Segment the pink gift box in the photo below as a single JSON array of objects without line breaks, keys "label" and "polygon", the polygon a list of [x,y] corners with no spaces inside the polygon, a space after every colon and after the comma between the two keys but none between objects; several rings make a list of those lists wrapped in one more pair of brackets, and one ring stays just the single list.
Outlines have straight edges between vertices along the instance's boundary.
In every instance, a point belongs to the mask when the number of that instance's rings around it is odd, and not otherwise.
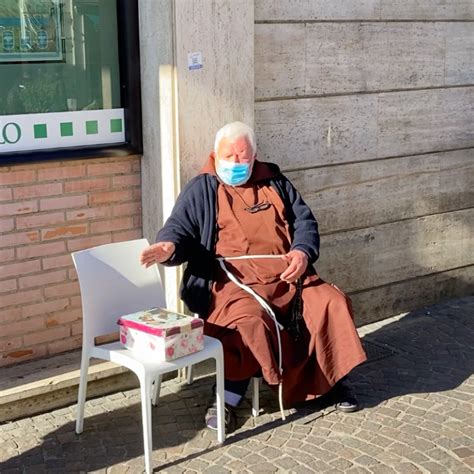
[{"label": "pink gift box", "polygon": [[118,321],[120,328],[120,340],[123,346],[129,349],[153,358],[158,361],[169,361],[199,351],[203,349],[203,330],[204,320],[160,308],[153,308],[122,316]]}]

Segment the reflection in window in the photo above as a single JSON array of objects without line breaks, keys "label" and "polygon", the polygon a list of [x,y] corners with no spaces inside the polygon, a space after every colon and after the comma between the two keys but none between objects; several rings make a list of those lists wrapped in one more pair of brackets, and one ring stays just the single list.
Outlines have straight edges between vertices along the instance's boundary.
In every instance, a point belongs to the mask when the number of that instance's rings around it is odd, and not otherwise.
[{"label": "reflection in window", "polygon": [[0,115],[5,115],[121,108],[119,71],[116,0],[0,0]]}]

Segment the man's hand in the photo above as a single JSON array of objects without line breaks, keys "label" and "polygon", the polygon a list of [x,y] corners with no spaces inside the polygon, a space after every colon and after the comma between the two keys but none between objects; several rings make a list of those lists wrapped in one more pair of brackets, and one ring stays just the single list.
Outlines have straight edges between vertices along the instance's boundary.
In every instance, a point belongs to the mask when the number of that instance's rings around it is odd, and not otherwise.
[{"label": "man's hand", "polygon": [[161,263],[166,261],[172,256],[175,251],[175,244],[171,242],[159,242],[154,244],[143,250],[140,256],[140,263],[148,268],[150,266],[156,263]]},{"label": "man's hand", "polygon": [[282,257],[282,258],[288,262],[289,262],[288,268],[280,275],[280,279],[285,281],[288,283],[292,283],[298,279],[305,271],[307,267],[308,263],[308,259],[307,255],[303,252],[299,250],[292,250]]}]

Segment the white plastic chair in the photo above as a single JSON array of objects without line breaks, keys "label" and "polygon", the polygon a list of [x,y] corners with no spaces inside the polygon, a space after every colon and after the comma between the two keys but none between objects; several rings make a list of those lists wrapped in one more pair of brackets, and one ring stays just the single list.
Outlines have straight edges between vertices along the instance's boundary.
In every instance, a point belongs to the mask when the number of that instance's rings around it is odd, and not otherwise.
[{"label": "white plastic chair", "polygon": [[258,416],[260,411],[259,404],[259,385],[260,379],[257,377],[253,377],[252,380],[252,414],[253,418]]},{"label": "white plastic chair", "polygon": [[156,265],[147,269],[139,264],[139,255],[149,244],[145,238],[131,241],[108,244],[85,250],[72,253],[80,284],[83,313],[83,342],[77,410],[76,433],[80,434],[83,430],[85,400],[86,396],[89,361],[93,357],[114,362],[130,369],[138,376],[140,386],[143,426],[145,466],[146,473],[152,472],[152,450],[151,405],[156,403],[158,397],[162,374],[176,370],[212,358],[216,360],[216,393],[218,416],[218,424],[217,437],[219,442],[224,442],[225,436],[224,411],[224,377],[222,344],[216,339],[204,336],[204,350],[167,362],[156,362],[125,348],[118,342],[96,346],[95,337],[118,331],[117,321],[120,316],[152,307],[165,307],[165,300],[160,278]]}]

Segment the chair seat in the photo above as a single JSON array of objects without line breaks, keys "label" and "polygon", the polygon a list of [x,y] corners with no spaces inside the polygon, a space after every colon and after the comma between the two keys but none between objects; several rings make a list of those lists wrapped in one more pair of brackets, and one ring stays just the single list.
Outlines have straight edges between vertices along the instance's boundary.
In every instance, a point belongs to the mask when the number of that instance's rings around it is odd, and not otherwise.
[{"label": "chair seat", "polygon": [[133,371],[137,366],[144,367],[148,372],[164,373],[176,370],[202,361],[211,358],[216,352],[220,350],[221,344],[217,339],[208,336],[204,336],[204,348],[200,351],[169,361],[156,361],[150,360],[150,357],[126,348],[119,342],[110,343],[94,347],[91,352],[91,356],[111,361],[129,368]]}]

